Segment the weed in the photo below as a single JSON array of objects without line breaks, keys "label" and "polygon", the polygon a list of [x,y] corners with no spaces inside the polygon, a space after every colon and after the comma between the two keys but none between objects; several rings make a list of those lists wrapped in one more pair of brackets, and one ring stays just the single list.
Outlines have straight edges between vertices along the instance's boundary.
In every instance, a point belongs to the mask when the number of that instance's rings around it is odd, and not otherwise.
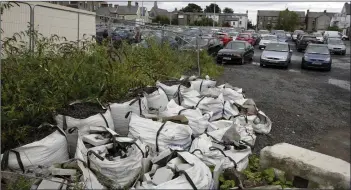
[{"label": "weed", "polygon": [[26,190],[30,189],[32,184],[31,180],[28,179],[22,176],[19,176],[17,179],[9,183],[6,187],[7,190]]}]

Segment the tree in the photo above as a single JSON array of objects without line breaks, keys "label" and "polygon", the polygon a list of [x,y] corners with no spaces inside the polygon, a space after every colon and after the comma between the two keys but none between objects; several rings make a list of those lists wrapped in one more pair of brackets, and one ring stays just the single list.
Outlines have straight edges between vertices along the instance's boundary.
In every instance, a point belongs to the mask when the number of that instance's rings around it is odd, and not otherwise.
[{"label": "tree", "polygon": [[172,25],[178,25],[178,19],[177,18],[173,18],[171,22]]},{"label": "tree", "polygon": [[341,28],[340,30],[338,26],[329,26],[327,30],[330,31],[341,31]]},{"label": "tree", "polygon": [[204,12],[209,13],[213,13],[215,10],[215,13],[221,13],[221,10],[217,4],[211,3],[208,7],[207,5],[204,11]]},{"label": "tree", "polygon": [[289,31],[293,31],[298,28],[300,24],[299,25],[300,19],[297,13],[293,11],[290,11],[287,9],[283,11],[280,11],[278,19],[278,22],[275,28],[275,29]]},{"label": "tree", "polygon": [[[200,20],[195,21],[193,24],[193,25],[198,26],[213,26],[213,21],[214,23],[213,19],[205,17]],[[215,26],[218,26],[218,24],[219,23],[215,22]]]},{"label": "tree", "polygon": [[186,7],[183,8],[179,11],[188,12],[201,12],[203,11],[201,7],[198,5],[193,3],[189,3]]},{"label": "tree", "polygon": [[225,7],[223,11],[223,13],[234,13],[233,9],[226,7]]},{"label": "tree", "polygon": [[166,16],[159,15],[155,17],[152,21],[154,23],[158,23],[164,25],[165,24],[169,24],[170,22],[169,18]]}]

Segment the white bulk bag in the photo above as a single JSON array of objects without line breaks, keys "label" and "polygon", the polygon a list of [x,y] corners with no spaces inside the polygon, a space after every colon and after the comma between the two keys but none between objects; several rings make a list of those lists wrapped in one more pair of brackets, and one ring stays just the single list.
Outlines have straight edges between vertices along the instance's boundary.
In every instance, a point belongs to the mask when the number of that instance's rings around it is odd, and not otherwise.
[{"label": "white bulk bag", "polygon": [[193,154],[195,155],[207,165],[210,166],[214,166],[221,161],[223,162],[223,167],[224,169],[234,167],[234,163],[228,158],[229,157],[235,161],[237,165],[237,170],[240,171],[244,170],[247,166],[248,162],[248,157],[251,153],[251,150],[248,146],[247,149],[241,150],[236,150],[232,146],[230,150],[222,150],[224,153],[227,157],[226,157],[221,153],[221,151],[214,149],[210,148],[215,146],[212,141],[211,137],[210,137],[205,134],[203,134],[193,140],[191,147],[189,151],[194,153]]},{"label": "white bulk bag", "polygon": [[160,117],[168,117],[180,115],[184,115],[188,120],[189,122],[188,124],[192,130],[193,136],[197,136],[205,132],[209,124],[209,119],[212,115],[212,112],[208,112],[207,114],[203,115],[200,109],[187,109],[183,107],[176,104],[174,100],[171,100],[167,105],[167,106],[166,110],[160,113],[159,114]]},{"label": "white bulk bag", "polygon": [[[103,114],[99,114],[93,115],[87,118],[83,119],[79,119],[68,116],[61,115],[57,115],[55,118],[57,124],[60,128],[65,130],[74,127],[78,127],[76,128],[80,129],[86,126],[101,126],[108,127],[113,130],[114,130],[114,126],[110,110],[108,110]],[[66,127],[65,125],[66,122]]]},{"label": "white bulk bag", "polygon": [[147,101],[145,97],[141,97],[143,98],[134,99],[127,102],[121,103],[113,103],[109,105],[109,109],[110,109],[115,131],[120,135],[122,136],[126,136],[128,135],[128,131],[129,125],[128,127],[129,122],[129,118],[125,117],[127,113],[131,111],[134,113],[139,115],[145,113],[143,112],[147,112]]},{"label": "white bulk bag", "polygon": [[208,89],[206,88],[215,87],[216,85],[216,81],[211,80],[207,79],[197,79],[194,81],[190,81],[191,85],[191,87],[189,88],[196,90],[198,92],[203,92],[201,91]]},{"label": "white bulk bag", "polygon": [[154,121],[150,119],[142,118],[132,112],[129,127],[130,125],[129,132],[129,136],[139,139],[144,143],[149,146],[152,154],[157,153],[169,148],[176,149],[186,150],[191,144],[191,138],[192,132],[191,128],[187,125],[179,124],[169,121],[165,123]]},{"label": "white bulk bag", "polygon": [[[134,144],[128,149],[126,158],[115,157],[112,161],[105,158],[101,160],[93,154],[91,154],[87,158],[87,154],[90,150],[98,154],[103,158],[107,152],[107,148],[111,148],[113,145],[112,143],[91,148],[87,149],[82,141],[82,137],[88,130],[85,131],[79,134],[77,145],[76,158],[86,161],[87,163],[90,162],[90,167],[93,171],[101,173],[105,177],[115,182],[113,186],[117,188],[123,188],[128,187],[136,178],[141,171],[142,167],[141,163],[143,158],[143,153],[145,153],[145,145],[140,142],[141,141],[136,141],[137,146]],[[116,135],[112,130],[106,128],[111,134]]]},{"label": "white bulk bag", "polygon": [[180,84],[176,85],[168,86],[158,81],[156,83],[156,87],[161,88],[166,94],[168,98],[168,100],[172,100],[172,99],[179,104],[182,102],[180,102],[181,100],[180,89],[185,88],[187,88],[186,87]]},{"label": "white bulk bag", "polygon": [[13,151],[9,151],[8,160],[2,160],[6,158],[5,153],[1,155],[1,160],[2,164],[8,162],[7,167],[13,170],[18,170],[22,169],[19,164],[16,156],[15,152],[19,152],[21,162],[23,163],[24,170],[38,167],[39,165],[46,166],[50,166],[55,163],[59,163],[65,161],[69,159],[68,152],[68,147],[66,137],[63,132],[58,129],[46,137],[38,141],[13,149]]},{"label": "white bulk bag", "polygon": [[247,125],[245,124],[251,125],[253,129],[256,133],[267,134],[271,131],[272,123],[270,119],[261,111],[259,110],[257,114],[255,115],[251,115],[247,116],[247,123],[245,117],[242,116],[240,117],[233,118],[232,120],[243,125]]},{"label": "white bulk bag", "polygon": [[[192,166],[184,171],[189,177],[192,182],[196,187],[198,189],[209,189],[211,188],[212,180],[212,175],[210,170],[200,159],[188,152],[178,152],[178,157],[181,157],[184,161]],[[181,174],[176,178],[171,180],[160,184],[156,186],[151,185],[142,187],[140,188],[151,189],[193,189],[192,185],[190,183],[186,177],[185,174]]]},{"label": "white bulk bag", "polygon": [[231,100],[244,99],[244,95],[243,94],[236,91],[230,88],[226,88],[214,87],[215,88],[210,88],[203,90],[200,94],[204,96],[218,97],[221,94],[223,94],[224,100],[227,101]]},{"label": "white bulk bag", "polygon": [[157,89],[157,90],[150,94],[147,94],[145,91],[144,94],[144,98],[145,96],[147,100],[147,104],[148,108],[150,111],[153,110],[158,111],[156,112],[164,111],[167,105],[168,101],[169,101],[167,96],[165,92],[165,91],[160,88]]}]

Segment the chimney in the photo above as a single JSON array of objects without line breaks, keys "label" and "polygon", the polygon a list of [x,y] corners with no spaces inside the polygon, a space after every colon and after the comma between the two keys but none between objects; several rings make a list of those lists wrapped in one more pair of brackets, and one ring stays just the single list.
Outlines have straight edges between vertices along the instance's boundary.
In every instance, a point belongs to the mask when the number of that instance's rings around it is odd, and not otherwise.
[{"label": "chimney", "polygon": [[248,14],[248,10],[247,9],[246,14]]},{"label": "chimney", "polygon": [[158,8],[157,5],[157,1],[154,1],[154,8]]},{"label": "chimney", "polygon": [[135,2],[135,6],[139,7],[138,6],[138,2]]},{"label": "chimney", "polygon": [[118,4],[116,4],[115,6],[114,4],[114,8],[118,8]]},{"label": "chimney", "polygon": [[128,7],[132,6],[131,5],[131,1],[128,1]]},{"label": "chimney", "polygon": [[112,4],[108,4],[109,7],[112,7]]}]

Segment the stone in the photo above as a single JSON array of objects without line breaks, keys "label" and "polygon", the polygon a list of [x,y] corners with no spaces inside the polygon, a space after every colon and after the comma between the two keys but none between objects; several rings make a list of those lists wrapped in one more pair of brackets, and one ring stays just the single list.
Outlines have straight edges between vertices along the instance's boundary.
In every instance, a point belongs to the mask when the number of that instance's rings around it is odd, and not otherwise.
[{"label": "stone", "polygon": [[147,173],[146,172],[143,176],[143,182],[145,182],[150,183],[152,180],[149,174]]},{"label": "stone", "polygon": [[[38,190],[46,190],[48,189],[57,190],[61,189],[65,180],[60,178],[50,178],[52,179],[49,179],[53,181],[43,180],[42,181],[39,185],[37,189]],[[56,182],[53,182],[54,181]]]},{"label": "stone", "polygon": [[350,163],[337,158],[306,149],[286,143],[280,143],[275,145],[266,147],[261,150],[260,155],[260,164],[262,168],[268,168],[272,167],[281,170],[285,171],[294,176],[298,176],[305,179],[327,187],[332,186],[338,189],[350,189]]},{"label": "stone", "polygon": [[156,164],[153,164],[151,170],[147,173],[152,174],[154,174],[159,167],[160,169],[160,166]]},{"label": "stone", "polygon": [[174,175],[174,174],[171,169],[165,168],[167,167],[164,167],[157,169],[153,177],[152,181],[155,185],[159,185],[160,184],[168,181],[172,179]]}]

